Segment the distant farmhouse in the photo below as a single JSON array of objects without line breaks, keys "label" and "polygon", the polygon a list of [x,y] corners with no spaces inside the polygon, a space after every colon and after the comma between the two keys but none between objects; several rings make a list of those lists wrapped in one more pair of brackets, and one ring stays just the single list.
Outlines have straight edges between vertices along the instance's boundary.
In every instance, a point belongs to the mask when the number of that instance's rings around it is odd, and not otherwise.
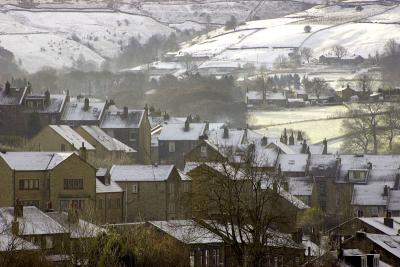
[{"label": "distant farmhouse", "polygon": [[319,63],[322,64],[334,65],[334,64],[353,65],[358,65],[363,63],[365,59],[361,56],[359,55],[355,55],[339,57],[332,55],[321,55],[319,58]]}]

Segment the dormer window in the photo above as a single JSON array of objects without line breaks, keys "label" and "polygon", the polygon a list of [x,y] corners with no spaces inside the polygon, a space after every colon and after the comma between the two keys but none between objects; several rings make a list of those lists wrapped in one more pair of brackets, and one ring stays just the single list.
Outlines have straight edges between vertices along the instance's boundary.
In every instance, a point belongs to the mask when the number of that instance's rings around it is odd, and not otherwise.
[{"label": "dormer window", "polygon": [[295,160],[289,160],[289,165],[294,165],[295,164]]},{"label": "dormer window", "polygon": [[349,177],[349,181],[354,182],[365,182],[367,177],[367,174],[368,170],[349,170],[348,177]]}]

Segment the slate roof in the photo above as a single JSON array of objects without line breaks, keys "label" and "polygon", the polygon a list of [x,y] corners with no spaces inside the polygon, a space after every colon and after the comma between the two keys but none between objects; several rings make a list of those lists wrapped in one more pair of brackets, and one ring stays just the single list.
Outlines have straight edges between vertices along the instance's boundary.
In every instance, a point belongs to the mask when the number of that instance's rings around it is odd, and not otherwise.
[{"label": "slate roof", "polygon": [[372,234],[366,233],[366,237],[376,245],[377,245],[391,254],[400,259],[400,236],[394,235],[374,234]]},{"label": "slate roof", "polygon": [[[66,95],[62,94],[51,94],[50,97],[50,103],[43,108],[45,109],[37,109],[36,111],[39,113],[61,113],[65,104],[66,99]],[[44,100],[44,95],[27,95],[26,99],[38,97],[39,98],[43,98]]]},{"label": "slate roof", "polygon": [[338,172],[339,165],[338,160],[336,155],[329,154],[327,155],[318,155],[312,154],[310,158],[309,167],[309,171],[312,175],[317,176],[319,176],[335,178]]},{"label": "slate roof", "polygon": [[245,134],[245,130],[229,129],[228,130],[228,137],[224,139],[224,129],[215,129],[208,132],[208,140],[212,143],[218,147],[235,147],[239,146],[243,142]]},{"label": "slate roof", "polygon": [[192,220],[171,220],[169,221],[149,221],[149,224],[157,228],[181,242],[185,244],[208,244],[223,243],[222,239],[218,236],[210,231],[200,226]]},{"label": "slate roof", "polygon": [[132,152],[136,152],[134,149],[126,145],[120,141],[112,137],[111,137],[106,133],[99,127],[94,125],[90,126],[81,126],[82,129],[99,143],[106,149],[109,151],[117,151]]},{"label": "slate roof", "polygon": [[391,211],[400,211],[400,190],[389,190],[389,199],[387,209]]},{"label": "slate roof", "polygon": [[388,196],[383,195],[385,185],[386,186],[393,187],[393,182],[387,181],[388,182],[382,181],[377,182],[371,182],[367,184],[358,184],[354,185],[352,199],[352,205],[363,206],[386,206],[388,202]]},{"label": "slate roof", "polygon": [[67,103],[61,117],[62,121],[70,122],[75,121],[99,121],[102,117],[106,104],[105,102],[98,102],[98,100],[90,99],[89,106],[89,110],[84,110],[84,100],[79,100],[73,99]]},{"label": "slate roof", "polygon": [[10,88],[10,92],[9,94],[5,94],[5,89],[1,89],[0,87],[0,105],[21,105],[25,95],[26,95],[27,91],[27,88]]},{"label": "slate roof", "polygon": [[[20,235],[46,235],[55,234],[66,233],[65,229],[56,221],[49,216],[45,213],[41,211],[37,208],[33,206],[23,206],[23,216],[18,218],[19,225]],[[0,209],[0,226],[8,225],[10,228],[12,223],[11,223],[14,219],[14,207],[5,207]]]},{"label": "slate roof", "polygon": [[93,238],[106,230],[102,228],[85,220],[79,219],[77,223],[72,223],[68,221],[68,212],[48,212],[46,214],[59,224],[61,225],[64,230],[69,233],[72,239],[85,238]]},{"label": "slate roof", "polygon": [[397,235],[399,230],[400,230],[400,217],[392,217],[393,221],[393,228],[388,226],[384,225],[384,217],[359,217],[357,219],[369,225],[378,230],[382,233],[388,235]]},{"label": "slate roof", "polygon": [[263,95],[262,91],[248,91],[247,93],[246,91],[246,96],[248,100],[263,100]]},{"label": "slate roof", "polygon": [[278,159],[278,163],[277,161],[278,166],[280,165],[282,172],[306,172],[307,162],[309,155],[307,154],[281,154]]},{"label": "slate roof", "polygon": [[139,128],[141,124],[143,117],[145,113],[145,110],[128,110],[128,116],[125,118],[123,114],[123,110],[115,110],[111,111],[107,111],[103,120],[100,127],[104,129],[122,129],[126,128],[130,129]]},{"label": "slate roof", "polygon": [[116,182],[121,181],[121,182],[126,181],[164,181],[168,179],[174,167],[173,165],[160,165],[156,166],[152,165],[113,165],[110,171],[111,179]]},{"label": "slate roof", "polygon": [[0,237],[0,250],[1,252],[12,251],[18,251],[35,250],[39,250],[40,248],[32,243],[25,240],[10,233],[10,231],[2,229]]},{"label": "slate roof", "polygon": [[0,153],[0,157],[2,157],[11,169],[18,171],[38,171],[49,170],[54,168],[73,154],[73,152],[7,152],[5,153]]},{"label": "slate roof", "polygon": [[70,144],[77,150],[79,150],[82,146],[83,143],[85,147],[88,150],[95,150],[95,148],[86,140],[70,127],[71,126],[65,125],[49,125],[49,127],[62,137],[65,140]]},{"label": "slate roof", "polygon": [[205,134],[206,129],[206,124],[204,123],[190,123],[189,126],[189,130],[184,132],[184,128],[185,124],[183,123],[175,123],[173,124],[166,124],[164,125],[160,134],[159,139],[161,141],[192,141],[199,140],[200,135],[201,136]]},{"label": "slate roof", "polygon": [[111,180],[109,185],[106,185],[96,178],[96,194],[99,193],[119,193],[124,191],[122,189],[115,181]]}]

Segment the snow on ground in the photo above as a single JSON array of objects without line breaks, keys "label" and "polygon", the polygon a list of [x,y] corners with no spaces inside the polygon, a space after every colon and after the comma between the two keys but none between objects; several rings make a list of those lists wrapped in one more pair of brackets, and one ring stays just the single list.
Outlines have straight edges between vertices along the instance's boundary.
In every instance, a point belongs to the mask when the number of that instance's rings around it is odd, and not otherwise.
[{"label": "snow on ground", "polygon": [[125,14],[117,12],[102,11],[96,12],[63,11],[47,12],[39,11],[35,12],[19,10],[4,10],[0,15],[0,45],[13,52],[23,68],[30,72],[34,72],[44,67],[49,66],[54,68],[71,67],[81,54],[84,59],[89,60],[99,66],[105,58],[114,57],[120,52],[122,47],[128,43],[133,36],[143,43],[154,34],[168,35],[175,30],[150,18],[143,16]]},{"label": "snow on ground", "polygon": [[0,45],[14,53],[17,62],[21,62],[21,67],[32,72],[37,71],[45,67],[49,67],[59,69],[65,67],[70,68],[78,60],[81,55],[86,61],[90,61],[96,65],[100,66],[104,59],[95,52],[84,46],[74,41],[65,38],[50,34],[29,34],[25,35],[0,35]]},{"label": "snow on ground", "polygon": [[[314,143],[322,141],[325,138],[329,139],[338,137],[343,135],[342,128],[342,119],[328,120],[324,120],[327,118],[334,117],[347,111],[346,107],[339,105],[341,106],[295,108],[276,111],[254,111],[249,113],[249,123],[255,127],[263,127],[256,131],[265,134],[270,134],[276,136],[280,136],[284,128],[305,131],[310,139],[310,143]],[[304,120],[318,120],[316,121],[312,121],[304,122]],[[269,125],[273,125],[275,126],[267,126]],[[275,124],[281,124],[279,125],[274,125]]]},{"label": "snow on ground", "polygon": [[348,24],[342,25],[322,31],[316,33],[302,45],[304,46],[313,48],[315,53],[319,55],[330,49],[334,45],[340,44],[347,49],[349,54],[356,54],[367,58],[369,54],[374,55],[376,51],[382,52],[385,44],[389,39],[394,39],[400,42],[400,25],[392,24],[382,24],[360,23],[350,23]]},{"label": "snow on ground", "polygon": [[377,15],[370,18],[366,20],[374,23],[400,23],[400,7],[397,7],[383,14]]}]

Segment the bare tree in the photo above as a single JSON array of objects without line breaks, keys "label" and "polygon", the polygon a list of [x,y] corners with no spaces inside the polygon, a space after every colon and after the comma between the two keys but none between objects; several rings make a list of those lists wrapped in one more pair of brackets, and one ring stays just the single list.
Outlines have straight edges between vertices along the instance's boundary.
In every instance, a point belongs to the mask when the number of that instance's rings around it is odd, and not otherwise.
[{"label": "bare tree", "polygon": [[313,56],[313,52],[311,48],[307,47],[302,47],[300,50],[301,59],[302,58],[304,59],[308,62],[306,63],[310,63],[310,61]]},{"label": "bare tree", "polygon": [[346,48],[340,45],[334,45],[331,49],[335,56],[340,59],[344,57],[348,52]]},{"label": "bare tree", "polygon": [[[287,228],[297,219],[289,215],[290,208],[284,207],[281,200],[283,189],[283,179],[278,173],[265,171],[258,167],[254,161],[249,161],[240,167],[234,167],[224,162],[204,163],[194,171],[198,174],[193,176],[192,185],[193,190],[192,201],[194,210],[193,215],[196,221],[205,228],[219,236],[225,243],[229,245],[239,266],[261,266],[268,256],[274,255],[274,244],[283,247],[290,247],[294,243],[290,236],[271,230]],[[286,259],[288,263],[294,258],[293,254]]]},{"label": "bare tree", "polygon": [[400,112],[399,108],[391,107],[390,107],[383,117],[383,126],[385,130],[385,134],[388,141],[388,147],[389,151],[393,151],[393,143],[395,136],[399,135],[400,127]]},{"label": "bare tree", "polygon": [[400,52],[400,47],[399,43],[397,43],[395,39],[391,39],[387,41],[384,47],[384,49],[386,56],[394,56],[398,53]]}]

